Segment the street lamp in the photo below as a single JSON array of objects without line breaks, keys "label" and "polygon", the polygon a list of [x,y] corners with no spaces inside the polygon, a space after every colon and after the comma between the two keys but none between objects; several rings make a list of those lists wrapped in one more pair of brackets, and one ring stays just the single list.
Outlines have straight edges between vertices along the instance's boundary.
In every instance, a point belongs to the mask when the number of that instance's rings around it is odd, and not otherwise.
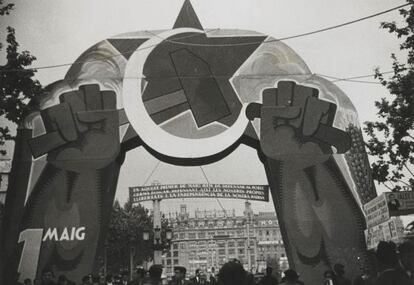
[{"label": "street lamp", "polygon": [[150,235],[149,231],[145,230],[144,232],[143,230],[143,240],[145,241],[149,241]]},{"label": "street lamp", "polygon": [[[168,248],[173,236],[172,230],[168,227],[165,231],[165,240],[168,242],[165,244],[162,243],[162,234],[160,226],[156,226],[153,230],[153,243],[154,257],[154,261],[160,263],[161,261],[157,259],[156,261],[156,259],[159,254],[157,254],[161,252],[165,249]],[[150,231],[144,229],[143,234],[143,240],[148,242],[150,239]]]},{"label": "street lamp", "polygon": [[166,230],[166,239],[167,241],[171,241],[173,237],[173,234],[171,229],[169,228],[167,229]]}]

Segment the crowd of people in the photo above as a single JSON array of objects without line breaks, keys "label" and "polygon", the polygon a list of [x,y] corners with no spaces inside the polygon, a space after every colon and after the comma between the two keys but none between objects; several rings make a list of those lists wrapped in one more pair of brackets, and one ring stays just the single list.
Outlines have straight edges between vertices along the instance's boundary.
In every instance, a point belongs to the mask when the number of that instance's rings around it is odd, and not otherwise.
[{"label": "crowd of people", "polygon": [[[187,279],[186,272],[186,268],[182,266],[174,266],[174,274],[170,280],[161,277],[163,269],[161,265],[152,265],[148,271],[141,268],[136,269],[131,279],[128,272],[124,272],[119,275],[105,275],[94,276],[90,274],[83,277],[80,283],[69,280],[65,275],[61,275],[56,278],[51,269],[43,269],[40,279],[31,280],[29,279],[24,280],[24,285],[135,285],[275,285],[279,284],[284,285],[304,285],[307,280],[301,280],[299,275],[294,269],[289,269],[283,272],[283,276],[280,280],[274,276],[271,267],[266,268],[266,274],[259,280],[251,273],[245,270],[239,261],[234,260],[228,262],[222,266],[217,275],[213,270],[208,277],[200,270],[196,270],[195,276]],[[345,265],[339,263],[334,265],[331,270],[325,271],[323,284],[319,285],[414,285],[414,242],[406,242],[401,244],[397,247],[393,242],[385,242],[381,241],[378,245],[376,252],[377,263],[379,271],[375,273],[367,271],[362,275],[356,278],[352,281],[346,277]],[[15,283],[22,285],[19,281]]]}]

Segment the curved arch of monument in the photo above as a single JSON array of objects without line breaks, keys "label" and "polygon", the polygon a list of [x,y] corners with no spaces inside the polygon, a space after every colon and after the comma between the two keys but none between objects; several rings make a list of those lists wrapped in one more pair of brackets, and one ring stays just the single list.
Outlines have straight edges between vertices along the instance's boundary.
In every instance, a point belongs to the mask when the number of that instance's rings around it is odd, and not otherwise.
[{"label": "curved arch of monument", "polygon": [[160,159],[176,165],[202,165],[221,159],[242,143],[255,147],[265,167],[289,262],[309,285],[321,283],[324,271],[339,262],[347,265],[347,272],[354,277],[370,264],[364,239],[365,219],[360,205],[376,196],[356,111],[348,97],[334,84],[312,73],[300,56],[282,42],[261,33],[250,31],[203,28],[187,0],[172,30],[144,31],[121,34],[99,42],[83,53],[71,67],[63,80],[50,84],[40,100],[40,110],[29,115],[18,131],[7,198],[2,250],[8,262],[2,272],[20,271],[22,278],[33,278],[47,267],[76,280],[94,270],[95,260],[104,240],[120,169],[127,150],[142,146]]}]

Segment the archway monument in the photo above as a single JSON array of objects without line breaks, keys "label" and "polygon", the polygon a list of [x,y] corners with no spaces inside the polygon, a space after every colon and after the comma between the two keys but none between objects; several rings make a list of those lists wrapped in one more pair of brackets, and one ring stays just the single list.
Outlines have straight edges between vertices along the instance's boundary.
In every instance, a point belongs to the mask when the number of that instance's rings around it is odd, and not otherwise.
[{"label": "archway monument", "polygon": [[95,261],[104,241],[120,170],[127,150],[142,146],[159,159],[171,164],[188,166],[208,164],[223,158],[243,143],[257,149],[258,156],[264,165],[290,264],[308,284],[321,284],[323,272],[338,262],[346,264],[348,276],[355,276],[370,264],[364,237],[365,222],[361,205],[376,196],[355,108],[346,95],[332,83],[312,73],[304,62],[291,48],[274,38],[252,31],[203,28],[190,3],[186,0],[172,29],[134,32],[120,35],[101,41],[83,53],[71,67],[63,80],[51,84],[40,100],[40,110],[29,115],[19,128],[15,147],[2,236],[3,277],[12,279],[13,272],[20,271],[20,279],[38,277],[44,268],[50,268],[57,274],[66,274],[69,278],[77,280],[94,270]]}]

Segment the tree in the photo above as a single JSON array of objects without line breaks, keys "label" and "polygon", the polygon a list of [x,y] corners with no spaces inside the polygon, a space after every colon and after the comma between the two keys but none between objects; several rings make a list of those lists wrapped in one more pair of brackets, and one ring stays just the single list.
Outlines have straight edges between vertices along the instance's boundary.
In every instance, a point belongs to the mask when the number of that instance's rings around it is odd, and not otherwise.
[{"label": "tree", "polygon": [[[34,79],[36,70],[28,68],[36,58],[27,51],[19,52],[19,45],[16,39],[15,29],[9,26],[7,29],[6,65],[0,66],[0,116],[7,119],[15,124],[19,125],[28,113],[32,110],[37,108],[37,104],[35,98],[42,93],[42,87],[38,80]],[[5,141],[13,139],[10,129],[6,126],[0,126],[0,146],[4,145]],[[0,16],[9,15],[14,8],[14,4],[5,4],[4,0],[0,0]],[[1,154],[5,155],[5,150],[0,150]],[[4,47],[0,42],[0,50]]]},{"label": "tree", "polygon": [[[150,247],[151,242],[143,240],[143,233],[145,230],[150,232],[150,240],[152,241],[153,238],[152,233],[153,222],[152,217],[147,209],[140,205],[134,206],[129,200],[122,208],[117,200],[115,201],[112,212],[106,242],[107,256],[108,272],[115,273],[129,268],[129,259],[131,247],[134,247],[134,265],[142,264],[146,260],[151,260],[153,253],[151,245]],[[161,238],[166,246],[165,232],[164,230]],[[165,230],[167,224],[165,219],[162,224],[162,228]]]},{"label": "tree", "polygon": [[386,186],[389,190],[398,191],[403,189],[408,190],[414,190],[414,86],[414,0],[406,0],[410,5],[399,10],[404,22],[401,27],[395,22],[385,22],[381,23],[381,27],[401,39],[400,50],[407,54],[407,61],[401,62],[394,53],[391,56],[393,63],[393,68],[392,75],[387,80],[382,72],[377,68],[376,75],[382,85],[388,89],[390,94],[389,98],[383,98],[375,103],[379,120],[375,122],[365,122],[365,130],[369,138],[367,145],[369,150],[369,154],[376,158],[376,162],[372,163],[373,177],[377,182]]}]

